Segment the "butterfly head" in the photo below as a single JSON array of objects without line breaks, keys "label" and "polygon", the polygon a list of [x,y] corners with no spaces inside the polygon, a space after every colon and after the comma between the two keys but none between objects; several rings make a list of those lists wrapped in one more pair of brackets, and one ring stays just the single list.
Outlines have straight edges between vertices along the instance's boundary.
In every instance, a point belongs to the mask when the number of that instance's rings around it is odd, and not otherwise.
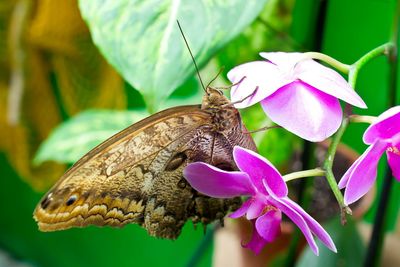
[{"label": "butterfly head", "polygon": [[203,98],[202,105],[202,109],[211,108],[217,108],[223,105],[229,104],[230,102],[228,98],[223,94],[223,92],[217,89],[215,89],[211,87],[207,87],[206,92],[206,93]]}]

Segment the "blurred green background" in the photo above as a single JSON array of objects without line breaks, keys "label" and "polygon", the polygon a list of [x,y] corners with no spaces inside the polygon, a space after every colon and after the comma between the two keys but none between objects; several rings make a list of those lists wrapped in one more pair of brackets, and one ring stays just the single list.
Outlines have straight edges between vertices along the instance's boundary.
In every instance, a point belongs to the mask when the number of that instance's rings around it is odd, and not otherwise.
[{"label": "blurred green background", "polygon": [[[104,59],[92,41],[90,33],[82,18],[76,1],[26,0],[1,0],[0,5],[0,210],[0,265],[6,266],[4,255],[33,266],[186,266],[205,237],[200,226],[196,231],[191,223],[187,223],[179,239],[175,241],[156,239],[148,236],[144,230],[135,225],[129,225],[121,229],[101,228],[92,227],[51,233],[40,233],[32,217],[33,209],[43,194],[62,174],[71,163],[96,143],[147,114],[147,110],[153,111],[160,108],[191,103],[201,103],[201,94],[188,53],[184,63],[179,88],[157,107],[146,107],[144,97],[122,78]],[[225,65],[224,75],[215,82],[216,86],[227,84],[225,77],[228,70],[238,64],[259,59],[258,53],[262,51],[306,51],[319,50],[343,62],[351,64],[368,51],[388,41],[390,37],[396,1],[392,0],[330,0],[270,0],[265,2],[249,24],[229,40],[221,41],[209,51],[198,52],[197,57],[202,67],[202,77],[207,82]],[[356,89],[368,105],[368,110],[355,110],[361,114],[378,115],[388,107],[388,61],[383,57],[368,64],[360,74]],[[289,134],[275,134],[271,131],[255,136],[261,152],[282,169],[286,168],[292,152],[301,148],[301,141]],[[343,141],[359,152],[363,151],[366,147],[360,138],[367,125],[350,125]],[[392,195],[387,228],[392,231],[395,227],[400,200],[400,186],[396,182]],[[258,107],[243,113],[248,128],[257,129],[266,123]],[[182,22],[190,41],[214,29]],[[213,245],[206,249],[197,266],[211,266]],[[80,135],[90,132],[96,137],[89,142],[79,143]],[[75,116],[88,109],[93,110],[85,117],[77,122]],[[72,127],[53,131],[66,120]],[[375,210],[373,207],[365,218],[371,222]],[[227,32],[235,28],[235,19],[231,19]],[[60,150],[55,149],[54,143],[63,142]],[[89,124],[93,119],[93,115],[100,120],[95,124]],[[110,121],[113,116],[120,118],[112,125]],[[183,1],[185,5],[191,6],[190,1]],[[160,1],[168,6],[171,1]]]}]

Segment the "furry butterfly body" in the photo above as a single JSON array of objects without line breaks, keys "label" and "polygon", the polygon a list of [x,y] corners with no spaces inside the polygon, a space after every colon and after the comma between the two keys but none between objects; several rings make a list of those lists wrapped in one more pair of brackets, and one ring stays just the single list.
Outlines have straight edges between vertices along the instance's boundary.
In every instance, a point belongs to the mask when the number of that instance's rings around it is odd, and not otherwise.
[{"label": "furry butterfly body", "polygon": [[120,227],[130,223],[137,223],[146,229],[151,236],[174,239],[178,237],[182,227],[187,220],[206,224],[218,219],[222,219],[228,211],[236,209],[240,203],[240,199],[215,199],[199,194],[187,184],[182,174],[184,167],[191,162],[202,161],[227,170],[237,169],[232,157],[232,149],[236,144],[256,151],[255,144],[241,122],[240,114],[218,90],[208,88],[201,105],[174,107],[155,114],[121,131],[95,148],[78,161],[72,168],[65,173],[43,198],[34,211],[34,217],[42,231],[50,231],[66,229],[72,227],[82,227],[92,224],[100,226],[106,225]]}]

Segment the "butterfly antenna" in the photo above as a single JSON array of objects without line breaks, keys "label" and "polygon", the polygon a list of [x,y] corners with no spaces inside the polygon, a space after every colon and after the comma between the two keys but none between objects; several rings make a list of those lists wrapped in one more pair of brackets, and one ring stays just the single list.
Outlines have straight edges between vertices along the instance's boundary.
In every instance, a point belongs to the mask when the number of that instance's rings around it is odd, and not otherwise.
[{"label": "butterfly antenna", "polygon": [[197,74],[202,87],[205,92],[207,93],[206,87],[205,87],[200,75],[198,67],[194,57],[187,41],[182,29],[178,20],[177,19],[177,23],[182,36],[187,47],[189,51],[191,57],[193,61]]},{"label": "butterfly antenna", "polygon": [[217,78],[222,72],[224,69],[223,65],[215,77],[208,83],[206,88],[208,88]]}]

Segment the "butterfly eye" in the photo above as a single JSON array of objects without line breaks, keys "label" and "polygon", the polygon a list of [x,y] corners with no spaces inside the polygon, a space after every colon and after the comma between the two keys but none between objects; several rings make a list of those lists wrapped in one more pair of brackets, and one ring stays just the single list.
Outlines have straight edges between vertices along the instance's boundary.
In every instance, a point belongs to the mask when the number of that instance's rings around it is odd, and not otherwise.
[{"label": "butterfly eye", "polygon": [[66,205],[69,206],[73,204],[77,199],[77,196],[76,195],[72,195],[72,197],[71,195],[67,201],[66,200]]},{"label": "butterfly eye", "polygon": [[185,179],[183,178],[178,182],[177,186],[181,189],[187,188],[186,187],[187,183]]}]

